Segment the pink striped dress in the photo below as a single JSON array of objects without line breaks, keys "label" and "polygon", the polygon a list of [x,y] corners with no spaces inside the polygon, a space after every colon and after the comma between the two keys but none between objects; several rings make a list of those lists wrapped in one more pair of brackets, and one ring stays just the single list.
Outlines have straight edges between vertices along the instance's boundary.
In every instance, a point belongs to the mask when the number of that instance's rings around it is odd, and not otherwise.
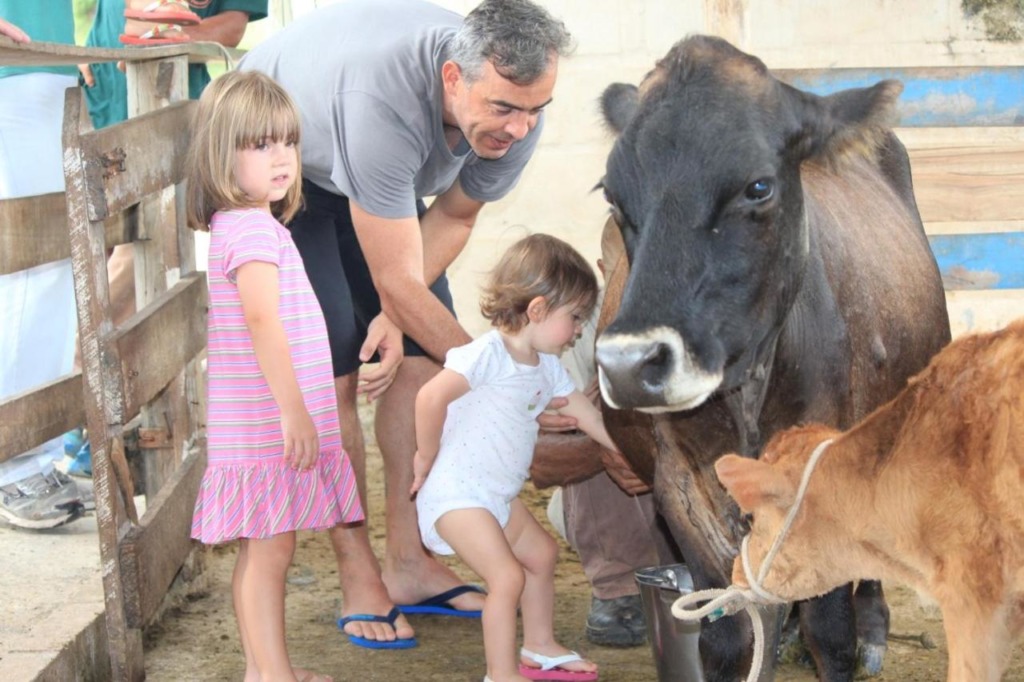
[{"label": "pink striped dress", "polygon": [[[212,219],[209,263],[207,465],[193,515],[192,537],[210,545],[238,538],[263,538],[298,529],[325,529],[364,518],[353,472],[341,442],[331,360],[324,318],[290,233],[268,213],[255,209],[220,211]],[[258,366],[234,277],[240,265],[254,260],[278,265],[280,285],[280,314],[289,342],[292,361],[305,402],[319,432],[321,452],[315,467],[300,473],[284,463],[280,411]]]}]

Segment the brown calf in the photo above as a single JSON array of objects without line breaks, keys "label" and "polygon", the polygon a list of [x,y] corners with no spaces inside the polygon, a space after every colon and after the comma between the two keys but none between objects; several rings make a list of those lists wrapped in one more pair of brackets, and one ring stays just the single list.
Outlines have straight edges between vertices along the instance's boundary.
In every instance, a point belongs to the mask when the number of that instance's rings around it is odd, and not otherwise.
[{"label": "brown calf", "polygon": [[[714,465],[720,481],[744,511],[754,513],[747,556],[755,577],[794,502],[801,505],[761,585],[765,590],[787,600],[807,599],[856,579],[898,580],[935,600],[941,608],[949,650],[948,681],[999,681],[1015,639],[1024,627],[1024,322],[1023,318],[1001,331],[964,337],[947,346],[895,397],[845,433],[818,425],[789,429],[773,437],[760,461],[727,454]],[[826,439],[833,439],[812,471],[803,500],[796,500],[798,487],[813,450]],[[733,579],[737,585],[748,586],[740,556],[734,564]]]}]

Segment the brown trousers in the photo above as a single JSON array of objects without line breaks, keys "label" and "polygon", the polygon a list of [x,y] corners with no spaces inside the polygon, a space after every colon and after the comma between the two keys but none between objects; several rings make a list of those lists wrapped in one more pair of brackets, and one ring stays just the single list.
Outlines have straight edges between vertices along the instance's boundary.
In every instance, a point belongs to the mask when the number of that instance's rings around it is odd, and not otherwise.
[{"label": "brown trousers", "polygon": [[672,550],[674,544],[655,511],[652,493],[635,496],[625,494],[606,473],[601,473],[581,482],[565,486],[563,492],[563,504],[568,542],[577,550],[586,576],[592,587],[593,596],[602,599],[611,599],[639,593],[633,574],[639,569],[678,561]]}]

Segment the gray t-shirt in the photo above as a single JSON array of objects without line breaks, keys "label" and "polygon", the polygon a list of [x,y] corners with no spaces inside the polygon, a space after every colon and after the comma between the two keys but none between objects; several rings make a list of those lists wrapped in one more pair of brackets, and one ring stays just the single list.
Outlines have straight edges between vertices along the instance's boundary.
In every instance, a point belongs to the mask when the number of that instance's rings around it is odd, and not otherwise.
[{"label": "gray t-shirt", "polygon": [[479,159],[463,139],[454,153],[448,148],[443,130],[441,67],[446,59],[448,45],[462,21],[462,16],[421,0],[348,0],[311,12],[260,44],[243,58],[239,68],[263,71],[276,79],[294,99],[302,115],[302,168],[304,177],[328,191],[346,195],[372,214],[385,218],[415,217],[417,199],[445,192],[458,179],[465,193],[477,201],[494,201],[506,195],[515,185],[539,140],[543,117],[523,141],[514,144],[500,160]]}]

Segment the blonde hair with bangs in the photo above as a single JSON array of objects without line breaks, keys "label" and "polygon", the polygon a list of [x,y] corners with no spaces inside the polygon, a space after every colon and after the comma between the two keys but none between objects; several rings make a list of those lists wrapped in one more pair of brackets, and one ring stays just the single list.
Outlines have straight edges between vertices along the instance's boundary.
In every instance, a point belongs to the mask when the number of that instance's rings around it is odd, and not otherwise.
[{"label": "blonde hair with bangs", "polygon": [[288,222],[301,207],[302,198],[299,112],[285,90],[267,75],[253,71],[231,71],[211,82],[200,97],[193,121],[193,134],[186,162],[187,191],[186,200],[187,221],[194,230],[208,231],[210,221],[215,211],[253,207],[253,200],[242,191],[235,178],[235,151],[253,147],[265,140],[293,142],[296,146],[297,174],[294,182],[282,199],[271,204],[272,214],[283,223]]},{"label": "blonde hair with bangs", "polygon": [[584,319],[592,313],[597,298],[598,284],[593,270],[583,257],[569,244],[555,237],[544,234],[534,234],[518,241],[509,248],[489,275],[484,287],[480,302],[481,313],[495,327],[507,333],[516,333],[528,323],[527,309],[531,301],[538,297],[545,298],[545,316],[565,305],[575,305]]}]

